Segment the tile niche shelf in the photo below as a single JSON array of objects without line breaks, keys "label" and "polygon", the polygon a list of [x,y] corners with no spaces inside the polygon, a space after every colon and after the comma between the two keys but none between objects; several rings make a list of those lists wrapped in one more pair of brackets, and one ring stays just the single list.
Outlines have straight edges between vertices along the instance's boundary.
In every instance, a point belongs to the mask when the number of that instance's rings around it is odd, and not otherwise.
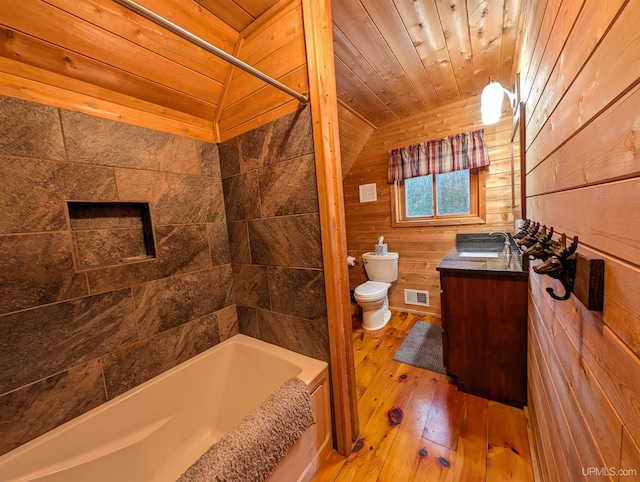
[{"label": "tile niche shelf", "polygon": [[70,201],[67,204],[77,267],[82,270],[98,268],[136,262],[149,259],[154,259],[156,256],[150,212],[148,203],[142,202],[92,202]]}]

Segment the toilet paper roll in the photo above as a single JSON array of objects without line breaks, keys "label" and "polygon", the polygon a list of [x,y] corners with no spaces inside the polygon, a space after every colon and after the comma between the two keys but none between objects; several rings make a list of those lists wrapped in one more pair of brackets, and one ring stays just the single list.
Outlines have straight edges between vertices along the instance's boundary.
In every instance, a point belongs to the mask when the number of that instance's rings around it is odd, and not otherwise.
[{"label": "toilet paper roll", "polygon": [[355,266],[356,262],[356,261],[355,257],[351,256],[347,256],[347,262],[348,266]]}]

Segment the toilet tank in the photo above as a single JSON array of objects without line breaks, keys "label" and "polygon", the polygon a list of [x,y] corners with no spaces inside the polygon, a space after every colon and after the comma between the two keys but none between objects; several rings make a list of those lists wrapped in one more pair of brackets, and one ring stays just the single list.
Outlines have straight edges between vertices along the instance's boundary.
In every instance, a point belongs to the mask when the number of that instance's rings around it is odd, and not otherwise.
[{"label": "toilet tank", "polygon": [[398,253],[390,252],[385,255],[377,255],[372,252],[368,252],[362,254],[363,262],[369,280],[383,282],[392,282],[397,280],[398,276]]}]

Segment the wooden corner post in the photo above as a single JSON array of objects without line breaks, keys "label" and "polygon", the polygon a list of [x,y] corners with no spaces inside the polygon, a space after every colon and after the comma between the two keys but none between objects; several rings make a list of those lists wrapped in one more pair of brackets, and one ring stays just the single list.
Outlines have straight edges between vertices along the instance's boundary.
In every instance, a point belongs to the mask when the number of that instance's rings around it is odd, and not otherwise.
[{"label": "wooden corner post", "polygon": [[322,242],[330,346],[331,380],[336,436],[336,450],[345,457],[350,452],[352,443],[359,432],[355,374],[351,334],[351,317],[350,313],[345,221],[339,140],[337,102],[330,0],[302,0],[302,9],[308,66],[311,112],[312,116]]}]

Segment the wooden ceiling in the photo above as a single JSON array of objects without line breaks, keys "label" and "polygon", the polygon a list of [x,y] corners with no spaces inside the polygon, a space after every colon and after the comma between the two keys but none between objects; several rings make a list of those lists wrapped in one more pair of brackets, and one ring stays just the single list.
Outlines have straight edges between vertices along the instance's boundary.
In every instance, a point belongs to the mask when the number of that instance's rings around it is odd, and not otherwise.
[{"label": "wooden ceiling", "polygon": [[333,29],[338,98],[376,127],[479,94],[491,75],[506,87],[514,83],[521,4],[521,0],[332,0]]},{"label": "wooden ceiling", "polygon": [[270,8],[278,2],[278,0],[194,0],[199,4],[224,22],[239,32],[246,28]]},{"label": "wooden ceiling", "polygon": [[[232,68],[229,63],[157,25],[111,0],[20,0],[19,4],[2,0],[0,4],[0,93],[65,108],[217,142],[251,129],[296,109],[298,101],[244,72]],[[215,46],[238,57],[299,92],[308,92],[305,45],[300,2],[295,0],[210,0],[136,0],[143,6]]]},{"label": "wooden ceiling", "polygon": [[[478,95],[491,76],[506,86],[511,86],[514,82],[518,35],[520,22],[521,0],[332,0],[333,30],[338,97],[341,101],[376,127],[444,105]],[[278,1],[272,0],[195,0],[201,5],[236,30],[241,31]]]},{"label": "wooden ceiling", "polygon": [[[1,0],[0,13],[0,93],[63,105],[72,104],[74,109],[136,122],[136,115],[127,116],[131,109],[145,112],[155,120],[148,126],[164,129],[168,119],[180,123],[180,132],[209,140],[223,140],[296,108],[297,101],[241,71],[231,72],[229,64],[109,0],[20,0],[18,8],[14,2]],[[513,82],[521,0],[332,0],[335,58],[338,96],[342,103],[376,127],[478,94],[491,75],[507,86]],[[307,92],[308,84],[300,2],[293,0],[137,0],[139,3],[300,92]],[[25,82],[35,82],[26,95]]]}]

